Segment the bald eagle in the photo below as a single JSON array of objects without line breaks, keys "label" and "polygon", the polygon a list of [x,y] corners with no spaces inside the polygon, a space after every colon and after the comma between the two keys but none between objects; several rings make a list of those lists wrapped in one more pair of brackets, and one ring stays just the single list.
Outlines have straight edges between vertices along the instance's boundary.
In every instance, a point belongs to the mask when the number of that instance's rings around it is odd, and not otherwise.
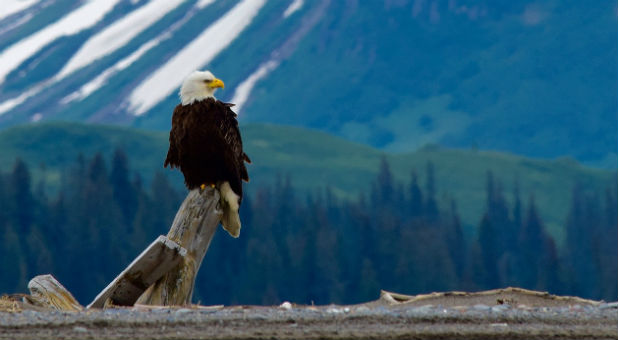
[{"label": "bald eagle", "polygon": [[238,237],[241,225],[238,211],[242,198],[242,181],[250,181],[245,163],[250,163],[250,159],[244,152],[236,115],[232,110],[233,105],[215,99],[214,93],[217,88],[224,88],[224,83],[208,71],[195,71],[184,80],[180,90],[181,103],[175,107],[172,118],[172,125],[169,137],[169,149],[163,167],[179,168],[184,176],[186,187],[190,190],[198,188],[204,189],[207,185],[218,188],[221,195],[221,203],[223,210],[222,225],[232,236]]}]

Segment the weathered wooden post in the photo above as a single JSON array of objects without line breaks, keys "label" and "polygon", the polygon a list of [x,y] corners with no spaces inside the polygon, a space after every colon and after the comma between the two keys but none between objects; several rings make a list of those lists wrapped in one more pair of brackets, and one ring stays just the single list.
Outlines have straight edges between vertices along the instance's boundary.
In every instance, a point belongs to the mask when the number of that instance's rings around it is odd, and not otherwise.
[{"label": "weathered wooden post", "polygon": [[177,266],[186,254],[186,250],[165,236],[160,236],[153,242],[124,269],[104,290],[100,292],[88,306],[88,308],[101,308],[111,305],[132,306],[148,287],[153,284],[169,271]]},{"label": "weathered wooden post", "polygon": [[189,192],[177,213],[167,237],[188,251],[178,265],[169,271],[153,284],[139,297],[136,304],[155,305],[186,305],[191,303],[195,280],[198,271],[221,219],[222,213],[219,207],[220,194],[216,188],[207,187],[203,190],[195,189]]}]

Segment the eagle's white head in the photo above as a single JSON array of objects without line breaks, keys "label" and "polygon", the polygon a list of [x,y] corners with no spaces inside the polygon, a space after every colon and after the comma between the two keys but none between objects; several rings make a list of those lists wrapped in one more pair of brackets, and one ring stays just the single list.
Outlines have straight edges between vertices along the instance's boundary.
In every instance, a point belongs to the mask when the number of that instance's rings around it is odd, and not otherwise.
[{"label": "eagle's white head", "polygon": [[184,81],[180,90],[180,94],[182,105],[188,105],[193,103],[210,97],[214,99],[214,93],[217,88],[224,88],[224,82],[217,78],[209,71],[193,71]]}]

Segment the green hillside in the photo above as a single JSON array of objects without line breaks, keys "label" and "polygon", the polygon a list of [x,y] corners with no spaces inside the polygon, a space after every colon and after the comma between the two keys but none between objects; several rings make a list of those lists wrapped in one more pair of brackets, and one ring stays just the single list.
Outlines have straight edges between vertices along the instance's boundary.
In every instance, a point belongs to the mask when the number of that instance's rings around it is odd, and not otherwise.
[{"label": "green hillside", "polygon": [[[295,186],[305,191],[311,191],[328,186],[341,197],[353,197],[369,189],[376,173],[382,155],[386,155],[396,179],[408,183],[413,169],[419,174],[419,178],[423,183],[427,161],[435,165],[438,196],[446,204],[446,192],[456,199],[463,222],[469,226],[477,225],[485,205],[485,184],[487,171],[491,170],[501,182],[509,199],[515,180],[519,181],[523,199],[532,194],[551,233],[560,241],[562,237],[561,229],[569,206],[572,187],[577,181],[591,190],[603,191],[613,178],[612,172],[584,167],[570,159],[538,160],[502,153],[487,151],[450,149],[433,146],[423,148],[416,152],[401,154],[386,154],[370,147],[350,142],[321,132],[285,126],[249,124],[242,127],[246,151],[254,162],[249,168],[251,181],[246,187],[249,192],[272,183],[277,175],[290,176]],[[122,147],[130,156],[132,168],[141,174],[147,184],[155,170],[162,170],[181,188],[183,180],[177,171],[163,170],[162,164],[167,150],[167,133],[137,130],[128,128],[70,123],[52,123],[14,127],[0,132],[0,169],[5,172],[11,168],[16,157],[21,157],[30,165],[36,182],[43,178],[52,190],[60,181],[62,170],[74,163],[80,152],[88,157],[100,150],[109,160],[115,147]]]}]

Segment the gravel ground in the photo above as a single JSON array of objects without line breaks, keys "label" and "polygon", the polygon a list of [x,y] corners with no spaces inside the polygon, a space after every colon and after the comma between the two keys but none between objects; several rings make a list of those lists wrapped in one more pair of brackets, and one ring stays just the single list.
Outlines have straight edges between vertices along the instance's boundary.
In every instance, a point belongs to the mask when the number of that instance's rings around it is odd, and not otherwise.
[{"label": "gravel ground", "polygon": [[277,307],[241,306],[232,307],[148,308],[141,307],[71,312],[26,310],[12,313],[0,312],[0,339],[251,339],[476,339],[618,339],[618,303],[603,303],[597,306],[577,305],[558,307],[535,307],[500,305],[490,306],[480,304],[462,307],[444,307],[440,305],[411,306],[405,304],[390,306],[357,305],[353,306],[297,306],[286,303]]}]

